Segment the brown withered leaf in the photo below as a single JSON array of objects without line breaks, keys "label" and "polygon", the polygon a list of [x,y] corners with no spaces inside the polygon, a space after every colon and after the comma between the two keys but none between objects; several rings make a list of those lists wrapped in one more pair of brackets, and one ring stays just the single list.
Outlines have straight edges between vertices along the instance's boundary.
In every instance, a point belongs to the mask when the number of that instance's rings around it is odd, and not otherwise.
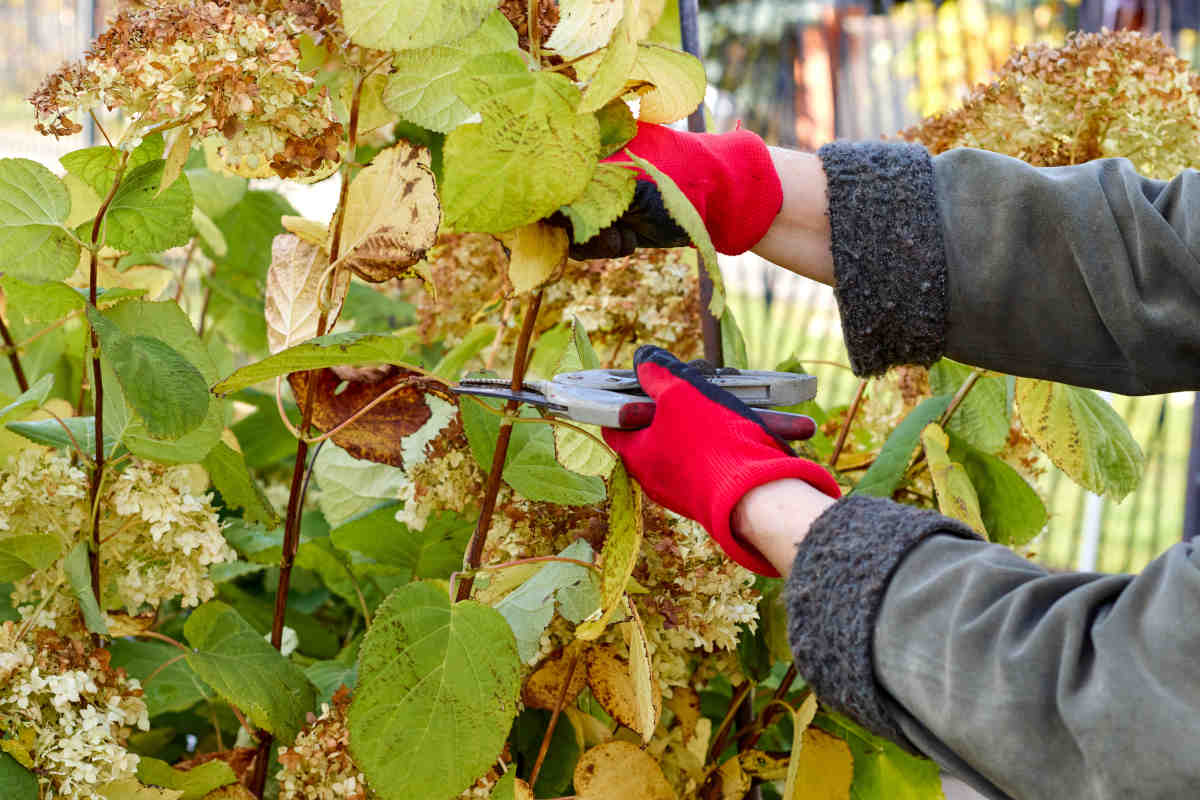
[{"label": "brown withered leaf", "polygon": [[[319,293],[323,291],[322,280],[329,266],[328,256],[322,249],[292,234],[282,234],[275,237],[272,244],[272,261],[267,273],[265,308],[269,349],[272,354],[316,337],[321,310]],[[338,270],[327,320],[327,329],[331,327],[338,317],[348,289],[349,274]]]},{"label": "brown withered leaf", "polygon": [[[586,655],[588,684],[600,705],[617,721],[647,739],[654,733],[650,725],[657,721],[656,709],[661,708],[661,694],[656,682],[653,686],[653,697],[647,698],[637,690],[629,661],[613,645],[601,645],[590,648]],[[650,710],[644,707],[647,703],[653,704]]]},{"label": "brown withered leaf", "polygon": [[[553,710],[557,702],[572,661],[576,657],[574,652],[566,651],[560,649],[542,662],[526,682],[522,690],[522,701],[529,707]],[[583,648],[575,648],[580,650],[579,657],[571,676],[563,704],[567,705],[572,704],[587,683],[587,666],[583,656]]]},{"label": "brown withered leaf", "polygon": [[676,800],[676,795],[653,756],[627,741],[616,740],[598,746],[586,751],[577,763],[573,778],[577,796],[581,800]]},{"label": "brown withered leaf", "polygon": [[441,219],[441,210],[431,166],[431,156],[427,149],[402,140],[394,146],[380,152],[369,166],[362,170],[349,186],[338,261],[366,281],[376,282],[414,275],[412,268],[434,244]]},{"label": "brown withered leaf", "polygon": [[654,675],[652,660],[646,642],[646,635],[635,605],[627,595],[627,603],[630,613],[630,621],[626,624],[629,643],[630,676],[633,684],[635,704],[638,721],[637,729],[642,732],[644,742],[648,744],[654,733],[661,715],[662,702],[661,689]]},{"label": "brown withered leaf", "polygon": [[255,800],[255,796],[245,787],[239,784],[231,784],[216,789],[204,796],[203,800]]},{"label": "brown withered leaf", "polygon": [[330,438],[354,457],[399,467],[404,467],[404,438],[416,432],[430,420],[433,414],[427,394],[444,395],[444,384],[399,367],[386,378],[376,381],[346,381],[329,368],[289,374],[289,381],[302,413],[306,406],[309,375],[315,375],[312,423],[324,433],[338,426],[385,392],[398,386],[400,388]]}]

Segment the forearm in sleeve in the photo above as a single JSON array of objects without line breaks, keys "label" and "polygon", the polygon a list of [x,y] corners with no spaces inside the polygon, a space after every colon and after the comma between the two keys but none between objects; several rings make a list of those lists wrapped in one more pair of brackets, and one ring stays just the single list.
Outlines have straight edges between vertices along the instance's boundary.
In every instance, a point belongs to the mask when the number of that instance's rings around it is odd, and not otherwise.
[{"label": "forearm in sleeve", "polygon": [[991,369],[1132,394],[1162,392],[1200,387],[1200,239],[1200,174],[1189,170],[1168,183],[1141,178],[1126,160],[1108,159],[1071,167],[1036,168],[1012,158],[973,149],[955,149],[932,159],[921,146],[890,143],[833,143],[819,151],[827,181],[836,289],[851,363],[860,374],[873,374],[899,363],[930,363],[943,355]]}]

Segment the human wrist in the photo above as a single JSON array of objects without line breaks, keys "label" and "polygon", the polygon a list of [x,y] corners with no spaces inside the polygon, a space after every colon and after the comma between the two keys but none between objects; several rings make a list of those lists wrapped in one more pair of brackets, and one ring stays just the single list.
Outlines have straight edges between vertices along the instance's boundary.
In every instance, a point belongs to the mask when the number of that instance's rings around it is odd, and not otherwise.
[{"label": "human wrist", "polygon": [[730,519],[733,535],[748,548],[759,552],[782,575],[788,574],[797,549],[807,534],[810,526],[836,500],[803,480],[794,478],[785,478],[766,483],[749,490],[733,508]]},{"label": "human wrist", "polygon": [[770,146],[769,152],[774,168],[780,179],[783,195],[782,206],[767,231],[752,249],[756,254],[793,272],[828,285],[834,285],[834,276],[826,178],[820,159],[812,154]]}]

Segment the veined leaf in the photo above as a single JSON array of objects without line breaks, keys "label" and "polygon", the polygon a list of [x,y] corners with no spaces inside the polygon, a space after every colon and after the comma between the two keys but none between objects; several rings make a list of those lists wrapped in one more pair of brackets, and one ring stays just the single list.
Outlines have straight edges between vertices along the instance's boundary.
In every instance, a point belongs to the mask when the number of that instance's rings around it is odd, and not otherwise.
[{"label": "veined leaf", "polygon": [[0,537],[0,582],[13,582],[18,581],[37,571],[49,568],[63,553],[64,545],[60,535],[49,533],[20,533]]},{"label": "veined leaf", "polygon": [[376,509],[381,502],[394,500],[409,480],[402,470],[393,466],[357,458],[338,446],[327,443],[314,466],[314,476],[322,490],[318,503],[326,520],[332,528],[337,528],[367,511]]},{"label": "veined leaf", "polygon": [[205,458],[202,464],[228,507],[243,509],[243,518],[252,523],[259,523],[269,527],[280,525],[280,518],[255,479],[250,473],[241,452],[223,441],[217,443]]},{"label": "veined leaf", "polygon": [[372,163],[358,174],[349,186],[338,265],[346,267],[365,280],[377,282],[415,275],[412,268],[435,242],[441,218],[441,210],[431,166],[431,156],[427,149],[402,140],[397,144],[378,153]]},{"label": "veined leaf", "polygon": [[225,395],[275,377],[290,373],[340,365],[401,364],[412,355],[412,350],[418,340],[414,330],[405,330],[395,336],[354,332],[328,334],[291,347],[260,361],[242,368],[211,388],[218,395]]},{"label": "veined leaf", "polygon": [[962,522],[984,537],[989,536],[980,513],[980,502],[969,476],[962,464],[952,462],[948,453],[949,438],[939,425],[932,423],[922,431],[921,437],[927,462],[934,485],[939,509],[942,514]]},{"label": "veined leaf", "polygon": [[0,424],[16,419],[24,418],[30,412],[39,407],[45,402],[54,384],[54,374],[47,374],[40,378],[24,392],[7,405],[0,409]]},{"label": "veined leaf", "polygon": [[580,106],[580,112],[596,111],[622,94],[627,79],[638,57],[637,35],[639,0],[623,0],[623,13],[599,62],[584,91]]},{"label": "veined leaf", "polygon": [[921,800],[941,796],[941,780],[939,768],[933,761],[910,754],[889,740],[873,735],[848,719],[834,714],[820,714],[813,725],[836,736],[848,746],[853,760],[853,783],[850,797],[857,798],[888,797],[897,800]]},{"label": "veined leaf", "polygon": [[489,0],[415,0],[399,4],[376,0],[348,0],[342,4],[342,16],[346,32],[352,41],[361,46],[385,50],[405,50],[426,47],[463,38],[475,31],[494,8],[494,3]]},{"label": "veined leaf", "polygon": [[520,668],[512,632],[499,612],[470,600],[451,605],[445,590],[424,582],[397,589],[381,606],[363,642],[359,660],[359,681],[348,719],[351,752],[375,792],[384,800],[407,800],[412,797],[451,798],[471,785],[495,760],[502,749],[515,713],[520,686]]},{"label": "veined leaf", "polygon": [[106,800],[179,800],[183,793],[179,790],[143,786],[136,778],[125,778],[108,782],[98,787],[99,794]]},{"label": "veined leaf", "polygon": [[466,104],[481,112],[482,122],[460,125],[447,136],[444,146],[445,170],[442,191],[446,224],[459,231],[503,232],[542,218],[570,203],[583,192],[596,165],[595,155],[599,147],[599,125],[594,115],[577,113],[582,95],[566,76],[555,73],[526,71],[517,59],[518,70],[498,73],[495,55],[475,59],[456,84],[456,91]]},{"label": "veined leaf", "polygon": [[1092,390],[1046,381],[1018,378],[1016,382],[1016,404],[1024,429],[1051,461],[1077,483],[1092,492],[1108,496],[1118,502],[1138,486],[1144,466],[1144,454],[1125,423],[1106,401]]},{"label": "veined leaf", "polygon": [[[995,453],[1002,449],[1006,443],[1010,427],[1010,415],[1006,408],[1005,378],[1001,377],[985,376],[978,378],[946,426],[946,433],[960,436],[975,447],[989,453]],[[953,395],[974,370],[969,367],[944,358],[934,364],[929,371],[930,385],[935,395],[949,394]]]},{"label": "veined leaf", "polygon": [[333,529],[330,534],[331,542],[341,550],[362,554],[380,564],[407,570],[411,576],[419,578],[447,578],[462,566],[462,555],[474,529],[474,520],[450,511],[440,511],[431,516],[421,530],[414,530],[394,518],[400,506],[395,502],[385,504],[351,519]]},{"label": "veined leaf", "polygon": [[277,651],[228,604],[210,600],[191,613],[184,626],[185,637],[195,650],[186,659],[195,672],[225,700],[241,709],[250,721],[272,733],[283,743],[289,743],[303,726],[305,714],[315,708],[315,691],[301,670]]},{"label": "veined leaf", "polygon": [[[101,199],[108,195],[126,152],[107,145],[102,145],[72,151],[61,156],[59,160],[68,173],[80,179]],[[126,175],[145,164],[163,157],[165,144],[162,133],[145,136],[142,141],[128,156],[125,169]]]},{"label": "veined leaf", "polygon": [[185,170],[193,193],[194,205],[215,221],[235,207],[247,193],[249,181],[244,178],[222,174],[203,167]]},{"label": "veined leaf", "polygon": [[[542,634],[553,618],[557,602],[562,605],[563,616],[577,623],[599,607],[599,595],[593,583],[592,570],[582,566],[563,562],[549,562],[520,586],[494,605],[511,627],[517,642],[518,654],[522,661],[528,663],[537,656]],[[592,548],[581,538],[557,554],[563,558],[591,562],[593,558]]]},{"label": "veined leaf", "polygon": [[156,159],[126,172],[105,216],[104,227],[107,243],[117,249],[153,253],[186,243],[191,238],[193,198],[187,178],[183,176],[159,193],[165,164],[164,160]]},{"label": "veined leaf", "polygon": [[493,53],[515,51],[517,47],[517,34],[501,12],[495,10],[476,31],[462,39],[417,50],[405,50],[396,54],[382,101],[391,109],[413,123],[434,131],[446,133],[469,118],[473,112],[458,97],[453,88],[462,69],[474,58]]},{"label": "veined leaf", "polygon": [[65,186],[52,172],[36,162],[26,159],[0,159],[0,254],[6,274],[32,280],[60,280],[72,274],[79,260],[80,248],[63,225],[71,210],[70,196]]},{"label": "veined leaf", "polygon": [[629,654],[630,674],[633,688],[636,717],[636,724],[633,729],[640,732],[644,743],[649,744],[658,725],[662,706],[661,688],[654,674],[653,664],[647,645],[645,631],[635,605],[627,596],[626,600],[630,615],[629,630]]},{"label": "veined leaf", "polygon": [[553,32],[543,45],[546,49],[556,51],[564,60],[571,60],[606,47],[626,11],[624,0],[563,0],[559,7],[559,20]]},{"label": "veined leaf", "polygon": [[[60,421],[56,419],[12,422],[6,423],[6,428],[38,444],[72,451],[77,446],[86,455],[94,454],[95,434],[95,418],[90,416],[65,418]],[[116,441],[105,435],[103,445],[110,453]]]},{"label": "veined leaf", "polygon": [[672,218],[685,231],[700,254],[704,267],[708,271],[713,283],[713,293],[709,308],[715,316],[722,317],[725,307],[723,281],[716,252],[703,221],[696,209],[672,179],[648,161],[626,150],[634,164],[648,174],[655,182],[660,192],[664,206]]},{"label": "veined leaf", "polygon": [[[319,247],[290,234],[276,236],[272,244],[272,256],[266,279],[266,299],[264,311],[270,352],[274,354],[316,337],[320,313],[320,296],[335,277],[329,271],[328,254]],[[337,319],[344,301],[350,280],[349,274],[343,271],[338,274],[331,293],[331,306],[328,312],[327,326],[331,327]]]},{"label": "veined leaf", "polygon": [[539,221],[535,221],[519,228],[501,233],[497,237],[509,252],[508,277],[515,291],[519,293],[530,292],[546,283],[566,261],[569,244],[567,234],[562,228]]},{"label": "veined leaf", "polygon": [[179,800],[201,800],[212,791],[237,781],[238,777],[227,763],[219,759],[206,762],[187,770],[179,770],[158,759],[142,756],[138,762],[137,776],[144,784],[182,791]]},{"label": "veined leaf", "polygon": [[[178,660],[168,666],[163,666],[181,654],[180,650],[168,644],[156,641],[121,639],[115,639],[107,645],[112,657],[113,666],[123,668],[131,676],[143,682],[144,699],[151,717],[170,712],[183,712],[209,697],[196,675],[185,660]],[[155,678],[151,681],[145,681],[152,673]]]},{"label": "veined leaf", "polygon": [[445,354],[432,371],[435,375],[449,381],[458,381],[467,363],[479,353],[482,349],[495,340],[497,329],[496,325],[489,323],[479,323],[471,328],[459,343],[452,348]]},{"label": "veined leaf", "polygon": [[562,209],[571,222],[573,239],[577,243],[586,242],[617,220],[632,202],[637,180],[631,171],[615,164],[598,164],[592,178],[580,196]]},{"label": "veined leaf", "polygon": [[7,753],[0,752],[0,795],[11,800],[38,800],[39,796],[38,782],[35,776]]},{"label": "veined leaf", "polygon": [[583,754],[576,766],[574,777],[577,800],[615,800],[619,798],[637,798],[641,800],[676,800],[676,795],[655,758],[630,741],[615,740],[592,748]]},{"label": "veined leaf", "polygon": [[93,633],[108,635],[108,630],[106,618],[96,599],[92,586],[88,556],[89,548],[88,542],[80,541],[67,555],[63,563],[63,569],[73,593],[78,601],[87,629]]},{"label": "veined leaf", "polygon": [[630,73],[630,79],[640,96],[639,118],[642,122],[664,124],[680,120],[692,113],[703,101],[706,83],[703,65],[693,55],[661,45],[647,42],[639,44],[636,61]]},{"label": "veined leaf", "polygon": [[1048,516],[1044,503],[1038,494],[1013,467],[995,456],[977,449],[951,434],[949,456],[955,461],[961,463],[978,493],[981,517],[991,541],[1013,547],[1024,545],[1034,538],[1045,526]]},{"label": "veined leaf", "polygon": [[931,422],[938,419],[948,407],[952,397],[946,394],[925,399],[910,412],[888,437],[879,455],[851,493],[889,498],[898,486],[911,460],[922,430]]},{"label": "veined leaf", "polygon": [[611,497],[608,516],[608,532],[601,555],[602,573],[602,614],[598,619],[586,621],[575,630],[577,638],[588,640],[597,638],[607,626],[609,620],[622,604],[626,587],[638,557],[643,536],[642,490],[629,475],[622,464],[618,462],[610,479],[609,493]]},{"label": "veined leaf", "polygon": [[[602,477],[607,477],[612,471],[615,461],[613,453],[598,441],[601,435],[600,427],[593,425],[579,425],[597,438],[593,439],[563,426],[554,426],[555,451],[557,460],[568,469],[581,474]],[[571,321],[571,337],[558,364],[556,373],[563,373],[600,368],[600,361],[591,344],[586,331],[577,318]]]},{"label": "veined leaf", "polygon": [[[606,158],[623,148],[637,133],[637,123],[628,104],[622,98],[611,102],[595,112],[599,127],[601,144],[599,154],[599,158]],[[598,165],[597,170],[604,166]]]}]

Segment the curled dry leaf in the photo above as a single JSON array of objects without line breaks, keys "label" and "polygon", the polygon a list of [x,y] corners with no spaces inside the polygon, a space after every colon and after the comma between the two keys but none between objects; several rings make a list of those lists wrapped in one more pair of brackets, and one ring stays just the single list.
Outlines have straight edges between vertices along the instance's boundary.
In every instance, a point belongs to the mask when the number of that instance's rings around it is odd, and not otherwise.
[{"label": "curled dry leaf", "polygon": [[[313,426],[322,431],[328,431],[338,426],[389,390],[395,391],[330,438],[356,458],[403,467],[407,437],[417,433],[427,424],[436,425],[429,438],[452,419],[454,405],[439,398],[444,392],[443,383],[398,367],[390,376],[375,382],[344,380],[330,368],[289,374],[289,381],[302,413],[306,406],[309,376],[314,376],[314,406],[312,414]],[[435,414],[435,405],[447,413]]]},{"label": "curled dry leaf", "polygon": [[563,228],[538,221],[497,235],[509,254],[508,278],[514,290],[519,293],[533,290],[550,280],[566,262],[569,246],[569,237]]},{"label": "curled dry leaf", "polygon": [[369,166],[362,170],[349,187],[338,262],[368,281],[377,282],[417,274],[411,269],[434,244],[441,219],[441,209],[434,176],[430,168],[431,156],[427,149],[402,140],[394,146],[380,152]]},{"label": "curled dry leaf", "polygon": [[636,711],[638,718],[638,727],[642,733],[644,742],[648,743],[656,730],[661,713],[662,704],[661,689],[653,671],[653,663],[647,647],[644,629],[634,603],[627,596],[627,603],[631,617],[628,627],[630,663],[630,674],[633,685]]},{"label": "curled dry leaf", "polygon": [[318,246],[328,255],[329,250],[328,233],[328,225],[317,221],[298,216],[285,215],[280,217],[280,223],[288,232],[294,234],[310,244]]},{"label": "curled dry leaf", "polygon": [[615,720],[639,734],[647,741],[653,734],[658,715],[657,710],[661,708],[661,691],[656,682],[650,680],[650,693],[638,692],[630,662],[613,645],[601,645],[590,648],[587,654],[587,681],[597,701]]},{"label": "curled dry leaf", "polygon": [[554,710],[565,680],[570,671],[570,681],[563,702],[564,706],[573,703],[587,683],[586,651],[580,648],[574,670],[570,669],[572,660],[576,658],[576,652],[560,649],[542,662],[525,683],[522,692],[522,699],[526,706],[548,710]]},{"label": "curled dry leaf", "polygon": [[573,777],[578,800],[676,800],[676,794],[654,758],[630,742],[617,740],[600,745],[589,750],[578,760]]},{"label": "curled dry leaf", "polygon": [[[329,266],[328,257],[322,249],[292,234],[281,234],[272,241],[272,260],[267,274],[265,309],[269,350],[273,354],[317,336],[320,313],[320,294],[323,290],[323,279]],[[331,327],[338,317],[348,289],[349,275],[339,270],[332,290],[331,305],[328,312],[327,327]]]}]

